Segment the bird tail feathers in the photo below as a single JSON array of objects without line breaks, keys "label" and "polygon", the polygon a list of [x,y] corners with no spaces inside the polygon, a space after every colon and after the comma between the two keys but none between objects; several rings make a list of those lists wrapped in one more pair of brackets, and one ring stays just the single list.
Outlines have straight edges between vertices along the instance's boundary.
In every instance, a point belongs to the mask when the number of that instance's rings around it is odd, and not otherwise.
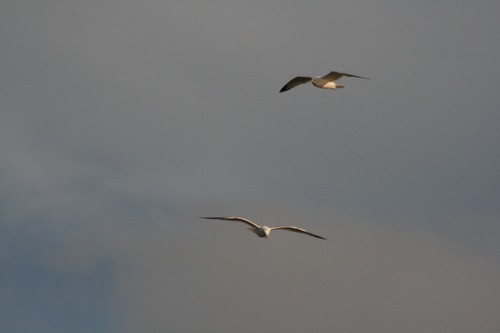
[{"label": "bird tail feathers", "polygon": [[343,88],[345,87],[341,85],[336,85],[336,89]]}]

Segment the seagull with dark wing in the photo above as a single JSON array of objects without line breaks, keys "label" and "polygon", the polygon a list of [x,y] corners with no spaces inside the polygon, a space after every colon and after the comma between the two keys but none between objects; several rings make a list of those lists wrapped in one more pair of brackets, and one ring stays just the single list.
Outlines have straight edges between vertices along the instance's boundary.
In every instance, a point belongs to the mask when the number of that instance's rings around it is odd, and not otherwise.
[{"label": "seagull with dark wing", "polygon": [[326,89],[330,89],[334,90],[339,88],[343,88],[344,86],[336,84],[335,81],[343,77],[353,77],[365,79],[370,79],[368,78],[359,76],[345,73],[332,71],[328,74],[322,77],[319,76],[315,77],[310,77],[298,76],[288,82],[280,91],[280,93],[287,91],[299,85],[304,84],[310,82],[315,86],[319,88]]},{"label": "seagull with dark wing", "polygon": [[256,234],[260,237],[267,238],[271,231],[272,230],[287,230],[312,236],[318,238],[322,239],[327,240],[326,238],[319,236],[299,227],[291,226],[274,226],[276,227],[261,226],[251,221],[244,218],[238,217],[201,217],[199,218],[208,219],[222,220],[235,221],[242,222],[251,227],[248,229]]}]

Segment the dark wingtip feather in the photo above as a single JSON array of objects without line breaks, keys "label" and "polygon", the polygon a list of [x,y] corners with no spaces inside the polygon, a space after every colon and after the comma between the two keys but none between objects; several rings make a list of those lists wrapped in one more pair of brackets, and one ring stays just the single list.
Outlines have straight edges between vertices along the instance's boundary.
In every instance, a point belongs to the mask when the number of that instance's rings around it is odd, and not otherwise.
[{"label": "dark wingtip feather", "polygon": [[350,75],[348,76],[358,78],[365,79],[369,79],[371,78],[365,77],[354,75]]},{"label": "dark wingtip feather", "polygon": [[315,234],[309,233],[308,232],[309,235],[320,239],[327,240],[329,240],[325,238]]}]

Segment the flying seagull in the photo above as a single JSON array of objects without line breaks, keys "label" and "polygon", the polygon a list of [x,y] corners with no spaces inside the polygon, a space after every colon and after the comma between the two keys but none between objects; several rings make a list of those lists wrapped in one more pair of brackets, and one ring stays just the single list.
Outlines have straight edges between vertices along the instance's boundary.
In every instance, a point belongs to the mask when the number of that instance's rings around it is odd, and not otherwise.
[{"label": "flying seagull", "polygon": [[315,77],[310,77],[298,76],[288,82],[280,91],[280,93],[287,91],[299,85],[311,82],[314,86],[325,89],[330,89],[334,90],[338,88],[343,88],[344,86],[335,84],[335,81],[343,77],[353,77],[365,79],[370,79],[368,78],[354,75],[345,73],[332,71],[328,74],[322,77],[319,76]]},{"label": "flying seagull", "polygon": [[318,238],[322,239],[327,240],[327,239],[312,233],[308,231],[298,227],[292,226],[274,226],[276,227],[261,226],[251,221],[241,217],[199,217],[205,219],[226,220],[231,221],[237,221],[242,222],[250,226],[248,229],[256,234],[260,237],[267,238],[271,230],[275,230],[282,229],[304,234],[312,236]]}]

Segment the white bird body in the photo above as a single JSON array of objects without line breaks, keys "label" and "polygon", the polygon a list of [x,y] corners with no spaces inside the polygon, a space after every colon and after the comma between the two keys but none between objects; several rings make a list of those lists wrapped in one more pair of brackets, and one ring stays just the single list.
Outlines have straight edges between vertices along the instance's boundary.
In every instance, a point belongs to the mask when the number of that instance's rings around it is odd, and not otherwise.
[{"label": "white bird body", "polygon": [[354,77],[358,78],[369,79],[369,78],[359,76],[345,73],[332,71],[328,74],[324,76],[310,77],[298,76],[288,82],[280,91],[280,93],[291,89],[297,86],[305,83],[310,82],[315,86],[319,88],[326,89],[330,89],[335,90],[339,88],[343,88],[344,86],[336,84],[335,81],[343,77]]},{"label": "white bird body", "polygon": [[242,222],[250,226],[248,229],[253,232],[257,235],[262,238],[267,238],[271,231],[280,229],[287,230],[312,236],[318,238],[326,240],[326,238],[319,236],[299,227],[291,226],[277,226],[273,227],[263,226],[258,225],[250,220],[239,217],[199,217],[205,219],[210,219],[225,220]]},{"label": "white bird body", "polygon": [[314,86],[324,89],[330,89],[334,90],[338,88],[342,88],[345,86],[338,85],[334,82],[332,81],[326,80],[322,77],[319,77],[319,76],[312,79],[311,82]]},{"label": "white bird body", "polygon": [[247,228],[262,238],[267,238],[271,231],[271,228],[270,228],[266,226],[259,226],[261,227]]}]

